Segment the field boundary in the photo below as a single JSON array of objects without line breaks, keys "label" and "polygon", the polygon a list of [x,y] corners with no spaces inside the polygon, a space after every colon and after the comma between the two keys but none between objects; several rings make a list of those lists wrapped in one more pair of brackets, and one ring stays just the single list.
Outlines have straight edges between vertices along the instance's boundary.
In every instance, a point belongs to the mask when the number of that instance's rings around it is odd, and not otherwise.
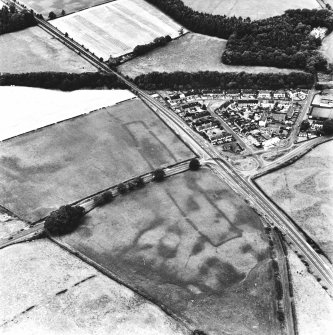
[{"label": "field boundary", "polygon": [[65,250],[74,256],[80,259],[87,264],[91,266],[104,275],[113,280],[119,284],[127,288],[152,304],[157,307],[168,316],[170,317],[190,331],[194,330],[189,321],[181,318],[170,310],[170,309],[163,304],[161,304],[157,301],[149,296],[141,290],[128,284],[124,281],[121,278],[111,271],[107,269],[75,249],[63,241],[59,241],[51,236],[46,236],[49,240],[57,245],[64,250]]}]

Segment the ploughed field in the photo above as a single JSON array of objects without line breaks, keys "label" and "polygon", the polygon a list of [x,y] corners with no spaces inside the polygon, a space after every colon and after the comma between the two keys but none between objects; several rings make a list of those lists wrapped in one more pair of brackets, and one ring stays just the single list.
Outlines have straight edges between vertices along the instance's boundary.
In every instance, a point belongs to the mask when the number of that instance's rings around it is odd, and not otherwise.
[{"label": "ploughed field", "polygon": [[333,219],[332,215],[333,201],[333,142],[331,141],[317,147],[294,163],[289,166],[257,179],[257,183],[268,195],[275,202],[319,245],[329,259],[333,262]]},{"label": "ploughed field", "polygon": [[81,10],[90,7],[98,5],[109,1],[107,0],[20,0],[20,2],[28,6],[36,12],[42,14],[46,19],[52,10],[58,17],[64,9],[67,14]]},{"label": "ploughed field", "polygon": [[262,19],[282,14],[289,9],[309,8],[310,9],[319,8],[319,3],[315,0],[296,0],[292,1],[288,0],[220,0],[182,0],[186,5],[200,12],[204,12],[208,13],[239,17],[240,16],[245,18],[249,17],[253,20]]},{"label": "ploughed field", "polygon": [[0,72],[17,73],[50,71],[57,72],[71,72],[75,73],[88,72],[96,72],[96,68],[73,51],[66,47],[62,43],[40,28],[38,27],[33,27],[17,32],[0,35]]},{"label": "ploughed field", "polygon": [[190,171],[170,177],[161,183],[151,183],[142,189],[117,197],[112,203],[96,209],[87,214],[82,224],[75,232],[59,238],[59,243],[65,243],[100,265],[107,269],[128,285],[189,323],[192,327],[201,329],[210,334],[280,334],[275,313],[275,293],[267,242],[259,216],[237,195],[222,181],[208,170],[203,169],[196,172]]},{"label": "ploughed field", "polygon": [[194,155],[159,118],[139,100],[135,99],[57,124],[0,143],[0,204],[24,219],[32,221],[42,218],[61,205],[73,202],[135,176],[151,171],[163,165],[167,165],[190,158]]},{"label": "ploughed field", "polygon": [[230,72],[241,72],[243,71],[253,73],[265,72],[266,73],[289,73],[293,70],[285,69],[280,69],[272,67],[246,66],[242,66],[226,65],[221,62],[221,57],[226,47],[226,40],[193,33],[189,33],[177,39],[172,41],[165,46],[154,50],[142,56],[133,59],[123,64],[118,67],[121,73],[134,78],[139,75],[156,71],[159,72],[168,72],[181,71],[188,72],[207,71]]},{"label": "ploughed field", "polygon": [[118,0],[99,6],[95,7],[76,13],[54,20],[51,23],[64,33],[67,32],[69,36],[79,43],[83,45],[98,56],[106,60],[111,56],[116,57],[132,52],[135,47],[140,44],[146,44],[151,42],[158,37],[169,35],[173,38],[179,36],[179,31],[181,27],[170,18],[143,0]]}]

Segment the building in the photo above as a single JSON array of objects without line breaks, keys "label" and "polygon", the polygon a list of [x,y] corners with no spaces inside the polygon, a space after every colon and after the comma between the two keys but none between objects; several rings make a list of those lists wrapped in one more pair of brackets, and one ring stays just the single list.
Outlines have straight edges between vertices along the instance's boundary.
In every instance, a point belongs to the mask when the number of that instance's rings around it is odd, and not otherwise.
[{"label": "building", "polygon": [[267,90],[260,90],[257,97],[259,98],[257,99],[270,99],[272,98],[271,91]]},{"label": "building", "polygon": [[286,97],[286,92],[281,90],[279,91],[275,91],[273,94],[273,98],[276,99],[286,99],[287,95]]},{"label": "building", "polygon": [[259,103],[258,99],[241,99],[237,100],[238,107],[239,106],[253,106],[258,104]]},{"label": "building", "polygon": [[272,120],[276,122],[283,123],[285,123],[286,118],[286,114],[282,113],[272,113],[271,116]]}]

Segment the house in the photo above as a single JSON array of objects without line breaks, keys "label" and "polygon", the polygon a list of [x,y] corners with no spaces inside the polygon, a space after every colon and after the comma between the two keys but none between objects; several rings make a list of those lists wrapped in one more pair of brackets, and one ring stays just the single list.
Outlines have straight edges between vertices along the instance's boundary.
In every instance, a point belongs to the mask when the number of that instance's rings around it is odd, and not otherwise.
[{"label": "house", "polygon": [[259,98],[257,99],[271,99],[271,91],[267,90],[260,90],[257,97]]},{"label": "house", "polygon": [[239,99],[241,100],[237,100],[238,107],[239,106],[252,106],[257,105],[259,101],[256,99]]},{"label": "house", "polygon": [[276,122],[283,123],[285,123],[286,118],[286,114],[278,113],[272,113],[271,116],[272,120]]},{"label": "house", "polygon": [[241,91],[242,98],[253,98],[257,96],[257,91],[252,89],[245,89]]},{"label": "house", "polygon": [[286,95],[285,91],[279,90],[281,91],[275,91],[273,94],[273,98],[276,99],[286,99]]}]

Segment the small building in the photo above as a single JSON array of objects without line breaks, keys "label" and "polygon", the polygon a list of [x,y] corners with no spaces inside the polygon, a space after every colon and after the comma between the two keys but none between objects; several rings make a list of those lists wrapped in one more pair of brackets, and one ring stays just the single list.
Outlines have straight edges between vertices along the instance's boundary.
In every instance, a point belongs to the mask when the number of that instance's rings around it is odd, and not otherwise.
[{"label": "small building", "polygon": [[281,90],[279,91],[275,91],[273,94],[273,98],[276,99],[286,99],[286,92]]},{"label": "small building", "polygon": [[286,114],[282,113],[272,113],[271,116],[272,120],[276,121],[274,122],[285,123],[286,118]]},{"label": "small building", "polygon": [[267,90],[260,90],[257,97],[259,98],[257,99],[271,99],[272,97],[271,91]]}]

